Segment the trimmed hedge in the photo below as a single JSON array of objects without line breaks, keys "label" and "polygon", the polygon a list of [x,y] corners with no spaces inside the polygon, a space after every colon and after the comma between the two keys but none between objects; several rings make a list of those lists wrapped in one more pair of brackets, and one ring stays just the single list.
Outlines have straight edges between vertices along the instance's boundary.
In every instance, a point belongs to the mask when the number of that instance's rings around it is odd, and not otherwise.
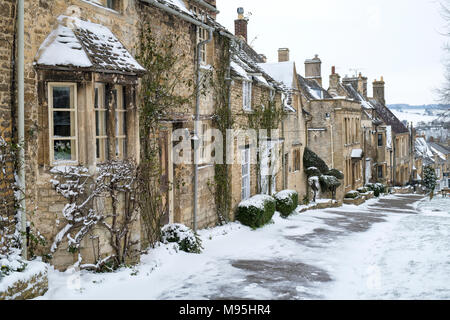
[{"label": "trimmed hedge", "polygon": [[305,148],[303,159],[304,161],[304,166],[305,170],[309,168],[314,167],[318,169],[322,174],[326,174],[330,171],[329,168],[325,162],[315,153],[308,148]]},{"label": "trimmed hedge", "polygon": [[276,201],[276,209],[279,213],[280,211],[281,216],[285,218],[294,213],[296,209],[298,206],[299,196],[297,192],[293,190],[285,190],[278,193],[274,196]]},{"label": "trimmed hedge", "polygon": [[366,188],[358,188],[357,191],[361,194],[366,194],[369,190]]},{"label": "trimmed hedge", "polygon": [[193,231],[189,228],[184,225],[180,224],[171,224],[164,226],[161,230],[161,242],[165,244],[172,243],[178,243],[180,250],[184,251],[188,253],[193,253],[200,254],[202,250],[202,243],[200,237]]},{"label": "trimmed hedge", "polygon": [[355,191],[351,191],[347,193],[344,198],[347,199],[356,199],[360,196],[359,192]]},{"label": "trimmed hedge", "polygon": [[315,167],[310,167],[305,170],[305,172],[308,177],[319,176],[321,175],[321,173],[319,169]]},{"label": "trimmed hedge", "polygon": [[270,196],[264,195],[258,195],[240,203],[237,209],[236,218],[239,221],[244,225],[248,226],[254,229],[260,228],[270,222],[276,210],[276,200]]},{"label": "trimmed hedge", "polygon": [[367,184],[366,187],[369,190],[374,192],[375,197],[379,197],[382,194],[387,193],[387,187],[384,185],[380,183],[375,183],[377,184]]},{"label": "trimmed hedge", "polygon": [[328,176],[332,176],[338,179],[338,180],[342,180],[344,179],[344,175],[343,172],[340,171],[336,169],[332,169],[330,170],[329,170],[327,174]]}]

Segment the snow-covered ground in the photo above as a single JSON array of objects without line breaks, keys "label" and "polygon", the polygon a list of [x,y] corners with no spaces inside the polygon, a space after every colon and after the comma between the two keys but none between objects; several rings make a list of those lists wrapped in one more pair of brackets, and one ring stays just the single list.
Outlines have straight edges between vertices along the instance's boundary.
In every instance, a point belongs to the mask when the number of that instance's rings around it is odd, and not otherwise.
[{"label": "snow-covered ground", "polygon": [[254,299],[450,299],[450,199],[437,198],[430,203],[426,200],[417,202],[421,197],[393,195],[380,200],[374,199],[359,207],[351,206],[324,210],[310,211],[283,219],[276,215],[273,223],[255,232],[237,223],[200,232],[205,250],[199,255],[177,252],[170,246],[161,246],[142,257],[142,263],[134,268],[106,274],[49,271],[50,290],[42,299],[231,299],[235,298]]},{"label": "snow-covered ground", "polygon": [[[414,126],[417,126],[418,122],[423,122],[428,123],[433,121],[437,119],[438,115],[437,114],[431,115],[427,114],[425,110],[426,109],[405,109],[400,111],[398,110],[392,110],[392,111],[397,118],[402,121],[406,120],[408,123],[413,122]],[[439,110],[439,112],[443,112],[445,110]]]}]

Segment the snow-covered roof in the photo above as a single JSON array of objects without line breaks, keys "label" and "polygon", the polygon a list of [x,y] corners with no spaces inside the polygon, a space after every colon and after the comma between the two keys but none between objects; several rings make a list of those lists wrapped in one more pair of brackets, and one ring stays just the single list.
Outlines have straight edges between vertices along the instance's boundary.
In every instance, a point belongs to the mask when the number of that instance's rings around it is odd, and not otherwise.
[{"label": "snow-covered roof", "polygon": [[415,139],[415,150],[416,156],[423,158],[424,162],[424,164],[429,164],[434,163],[434,158],[433,160],[434,155],[425,139],[426,138],[420,137]]},{"label": "snow-covered roof", "polygon": [[371,102],[367,100],[354,88],[352,84],[348,83],[345,83],[343,86],[349,94],[352,99],[361,103],[361,106],[365,109],[370,109],[368,110],[374,109],[374,107]]},{"label": "snow-covered roof", "polygon": [[65,67],[82,68],[94,71],[104,71],[124,73],[140,74],[146,71],[133,57],[111,31],[107,27],[97,24],[72,17],[64,16],[57,17],[57,26],[47,37],[41,45],[35,58],[35,65],[39,66],[54,67]]},{"label": "snow-covered roof", "polygon": [[386,106],[380,103],[375,99],[370,99],[370,104],[374,107],[377,114],[383,121],[386,125],[390,125],[392,128],[393,133],[399,134],[404,133],[408,133],[409,131],[408,129]]},{"label": "snow-covered roof", "polygon": [[332,99],[332,96],[314,80],[305,78],[299,75],[298,76],[298,80],[300,88],[304,96],[309,100],[313,100]]},{"label": "snow-covered roof", "polygon": [[259,66],[268,74],[277,81],[285,85],[289,89],[294,89],[295,63],[289,61],[288,62],[270,63],[259,63]]},{"label": "snow-covered roof", "polygon": [[436,143],[432,142],[429,142],[428,144],[432,152],[436,155],[442,160],[445,161],[447,160],[446,155],[450,155],[450,151]]}]

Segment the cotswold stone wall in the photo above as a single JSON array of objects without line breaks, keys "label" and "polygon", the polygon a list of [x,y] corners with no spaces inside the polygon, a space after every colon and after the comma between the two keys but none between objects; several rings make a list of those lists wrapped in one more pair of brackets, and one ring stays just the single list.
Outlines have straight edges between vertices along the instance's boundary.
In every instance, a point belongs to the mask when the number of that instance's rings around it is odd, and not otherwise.
[{"label": "cotswold stone wall", "polygon": [[[62,210],[67,203],[66,199],[57,194],[50,181],[54,176],[48,162],[49,154],[44,154],[48,147],[48,123],[47,94],[46,87],[33,65],[34,60],[40,46],[56,25],[57,19],[60,15],[72,16],[108,27],[118,38],[131,54],[135,56],[138,34],[139,22],[136,12],[135,1],[128,0],[122,1],[122,6],[117,12],[82,0],[42,0],[40,1],[25,1],[25,103],[26,149],[27,217],[32,226],[32,232],[39,233],[45,237],[47,244],[38,247],[35,253],[39,255],[48,253],[57,233],[65,226]],[[94,246],[107,253],[111,251],[108,238],[104,230],[94,229],[92,237],[100,236],[98,242],[92,241],[88,235],[81,245],[81,252],[86,259],[82,263],[92,263]],[[77,255],[67,252],[67,243],[62,243],[51,261],[58,269],[64,269],[77,261]],[[81,73],[72,72],[72,82],[78,82],[80,88],[84,89],[90,84],[90,79],[80,79]],[[106,200],[98,206],[109,208],[110,204]],[[137,229],[133,234],[139,238],[139,225],[132,227]],[[87,100],[87,94],[80,99],[80,104]],[[60,81],[71,81],[70,76],[66,78]],[[85,145],[79,148],[83,152]],[[95,150],[91,150],[91,155],[95,154]],[[85,128],[78,128],[89,133]]]},{"label": "cotswold stone wall", "polygon": [[23,273],[14,273],[11,275],[4,278],[2,283],[0,283],[0,300],[25,300],[32,299],[44,295],[48,290],[48,273],[46,265],[40,262],[31,262]]},{"label": "cotswold stone wall", "polygon": [[[14,93],[12,83],[14,71],[13,67],[14,47],[15,9],[15,0],[0,0],[0,236],[4,227],[13,227],[14,211],[14,200],[12,186],[14,180],[13,173],[13,164],[11,161],[9,144],[13,135],[12,131],[13,119],[13,102]],[[0,244],[0,253],[3,245]],[[7,220],[2,222],[3,218]]]}]

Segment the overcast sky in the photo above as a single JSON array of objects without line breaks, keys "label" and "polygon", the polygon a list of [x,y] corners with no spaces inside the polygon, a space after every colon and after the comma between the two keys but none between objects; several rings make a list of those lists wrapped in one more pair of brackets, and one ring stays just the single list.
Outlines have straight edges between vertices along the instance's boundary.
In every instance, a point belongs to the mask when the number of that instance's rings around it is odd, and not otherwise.
[{"label": "overcast sky", "polygon": [[338,73],[342,76],[355,74],[354,68],[368,77],[370,97],[372,93],[372,81],[383,75],[386,82],[386,93],[387,103],[429,104],[436,102],[436,96],[433,90],[439,87],[443,80],[443,47],[447,40],[440,34],[444,32],[445,23],[441,17],[438,0],[316,0],[312,1],[300,0],[217,0],[217,5],[220,12],[218,21],[234,32],[234,21],[237,17],[237,7],[244,7],[246,14],[251,13],[249,24],[249,42],[257,52],[265,54],[270,62],[277,61],[277,48],[282,47],[290,48],[292,60],[296,62],[298,72],[304,76],[304,60],[318,54],[322,61],[322,76],[324,80],[324,86],[328,89],[328,80],[332,65],[336,65]]}]

